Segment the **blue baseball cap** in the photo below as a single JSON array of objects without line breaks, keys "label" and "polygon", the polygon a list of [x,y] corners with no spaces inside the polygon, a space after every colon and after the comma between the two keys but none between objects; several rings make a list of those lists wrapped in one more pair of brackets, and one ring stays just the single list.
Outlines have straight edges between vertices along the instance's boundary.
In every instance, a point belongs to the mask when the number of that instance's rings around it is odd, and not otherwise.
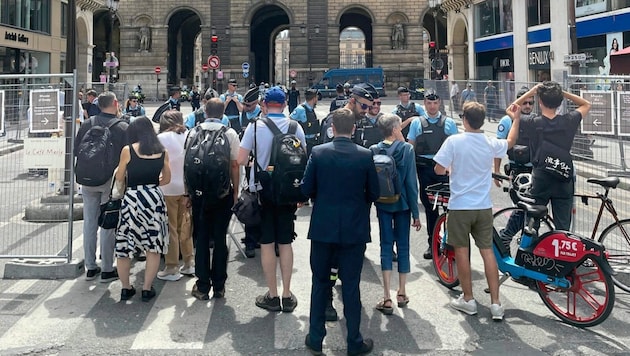
[{"label": "blue baseball cap", "polygon": [[284,92],[280,87],[276,86],[267,89],[266,91],[264,101],[266,104],[273,103],[284,104],[286,101],[286,96]]}]

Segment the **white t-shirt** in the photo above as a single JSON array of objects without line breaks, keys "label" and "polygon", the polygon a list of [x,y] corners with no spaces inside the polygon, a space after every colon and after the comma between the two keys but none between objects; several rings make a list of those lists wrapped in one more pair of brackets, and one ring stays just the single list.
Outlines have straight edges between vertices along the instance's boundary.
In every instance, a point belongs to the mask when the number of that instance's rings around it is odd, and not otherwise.
[{"label": "white t-shirt", "polygon": [[169,131],[158,134],[158,138],[168,152],[171,172],[171,180],[169,184],[160,187],[165,196],[175,196],[184,195],[185,191],[183,174],[185,152],[184,145],[187,135],[187,131],[180,134],[172,131]]},{"label": "white t-shirt", "polygon": [[487,209],[492,207],[490,192],[492,181],[493,158],[501,158],[506,155],[508,146],[507,141],[488,137],[483,133],[464,132],[460,134],[449,136],[442,145],[440,149],[434,157],[434,161],[446,168],[450,168],[450,188],[451,194],[449,202],[449,210],[472,210]]}]

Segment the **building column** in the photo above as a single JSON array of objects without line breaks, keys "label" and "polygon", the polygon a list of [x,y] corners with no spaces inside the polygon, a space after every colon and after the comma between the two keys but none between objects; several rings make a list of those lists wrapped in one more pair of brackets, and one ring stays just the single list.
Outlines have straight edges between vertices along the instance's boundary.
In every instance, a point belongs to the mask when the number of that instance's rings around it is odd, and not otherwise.
[{"label": "building column", "polygon": [[568,69],[563,62],[563,55],[570,52],[570,35],[568,26],[569,20],[569,15],[567,7],[567,1],[550,1],[551,5],[550,10],[552,15],[553,21],[551,21],[551,32],[550,55],[553,54],[553,59],[550,57],[551,67],[551,79],[559,83],[563,83],[564,76]]},{"label": "building column", "polygon": [[513,20],[513,53],[514,79],[516,83],[525,83],[529,82],[528,42],[527,37],[528,33],[527,16],[523,16],[522,14],[527,14],[527,0],[517,0],[512,2]]}]

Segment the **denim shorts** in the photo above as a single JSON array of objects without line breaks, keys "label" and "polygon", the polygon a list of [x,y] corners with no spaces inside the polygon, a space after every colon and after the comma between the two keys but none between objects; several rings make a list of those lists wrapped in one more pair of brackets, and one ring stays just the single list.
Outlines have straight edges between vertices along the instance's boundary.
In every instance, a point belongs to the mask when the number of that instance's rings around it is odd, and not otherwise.
[{"label": "denim shorts", "polygon": [[492,248],[492,232],[493,228],[492,223],[493,221],[492,208],[479,210],[449,210],[447,218],[448,244],[457,247],[470,247],[470,240],[469,235],[472,235],[476,245],[480,249],[488,249]]}]

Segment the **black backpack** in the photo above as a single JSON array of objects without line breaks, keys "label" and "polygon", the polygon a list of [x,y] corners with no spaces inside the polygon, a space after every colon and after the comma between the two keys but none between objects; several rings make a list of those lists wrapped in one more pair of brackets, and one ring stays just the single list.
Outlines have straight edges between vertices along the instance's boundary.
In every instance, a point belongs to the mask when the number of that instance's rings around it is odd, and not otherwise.
[{"label": "black backpack", "polygon": [[396,140],[388,149],[380,148],[376,145],[371,146],[370,149],[373,155],[373,160],[376,168],[380,191],[380,195],[376,202],[390,204],[396,203],[400,199],[401,191],[401,181],[397,171],[396,161],[393,156],[402,142]]},{"label": "black backpack", "polygon": [[221,124],[204,122],[190,130],[185,142],[184,177],[189,194],[194,198],[202,198],[205,205],[211,205],[218,202],[230,193],[231,183],[230,170],[231,166],[230,153],[230,145],[226,134],[227,128]]},{"label": "black backpack", "polygon": [[301,192],[301,185],[307,162],[307,158],[306,149],[296,134],[298,123],[291,119],[287,133],[282,133],[274,123],[269,118],[261,117],[260,119],[270,130],[274,136],[272,143],[270,160],[268,166],[267,171],[262,171],[260,181],[263,187],[262,194],[263,199],[267,200],[276,205],[291,205],[306,201],[308,198]]},{"label": "black backpack", "polygon": [[104,126],[97,125],[96,117],[91,117],[92,125],[81,139],[76,154],[75,173],[77,183],[87,186],[99,186],[105,183],[112,178],[113,172],[116,167],[116,162],[121,152],[116,152],[113,144],[111,128],[115,125],[124,121],[115,118],[111,120]]}]

